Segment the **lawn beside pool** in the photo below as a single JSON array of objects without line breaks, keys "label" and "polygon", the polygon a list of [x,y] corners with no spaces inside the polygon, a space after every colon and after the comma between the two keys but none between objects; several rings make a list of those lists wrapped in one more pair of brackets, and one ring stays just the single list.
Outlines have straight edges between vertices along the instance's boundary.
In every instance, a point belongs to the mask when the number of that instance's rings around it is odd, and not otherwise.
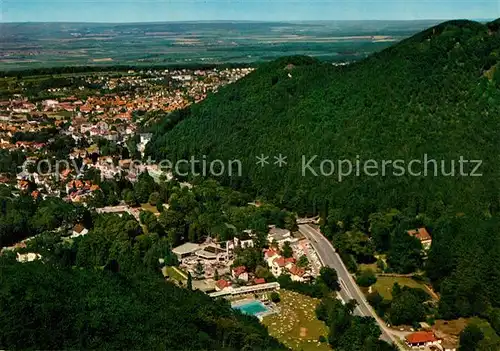
[{"label": "lawn beside pool", "polygon": [[399,277],[377,276],[377,281],[372,287],[372,291],[377,290],[381,296],[385,299],[392,300],[392,290],[394,283],[398,283],[402,286],[407,286],[413,288],[419,288],[429,293],[427,289],[424,284],[418,282],[411,278],[405,277]]},{"label": "lawn beside pool", "polygon": [[318,340],[322,334],[326,339],[328,335],[328,329],[324,323],[316,318],[315,309],[320,300],[286,290],[280,290],[279,293],[281,300],[277,305],[280,309],[280,313],[264,317],[262,323],[267,326],[270,334],[294,350],[302,350],[306,351],[313,350],[331,350],[329,343],[319,343]]}]

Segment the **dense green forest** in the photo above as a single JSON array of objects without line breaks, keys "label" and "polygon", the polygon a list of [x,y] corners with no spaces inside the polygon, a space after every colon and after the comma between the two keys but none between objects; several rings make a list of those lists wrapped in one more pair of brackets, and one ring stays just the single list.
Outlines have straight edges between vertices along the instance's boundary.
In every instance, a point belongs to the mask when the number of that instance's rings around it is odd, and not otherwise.
[{"label": "dense green forest", "polygon": [[[350,268],[356,272],[356,263],[373,262],[375,252],[387,254],[388,270],[398,273],[423,272],[442,296],[436,317],[453,318],[460,316],[484,315],[499,332],[499,281],[500,229],[498,225],[500,205],[499,158],[500,140],[497,132],[500,126],[500,20],[487,24],[465,21],[450,21],[429,29],[365,60],[343,67],[336,67],[305,57],[283,58],[262,66],[253,73],[236,83],[223,88],[216,94],[178,115],[155,126],[155,135],[147,150],[157,161],[165,158],[176,160],[207,155],[207,160],[241,160],[244,172],[241,177],[218,176],[221,182],[305,215],[321,214],[324,233],[334,241]],[[308,171],[302,176],[303,154],[306,160],[318,155],[312,165],[318,174],[321,160],[376,160],[380,163],[384,160],[422,160],[421,175],[399,174],[389,167],[385,175],[379,166],[377,176],[351,174],[339,180],[337,168],[332,176],[315,175]],[[421,243],[406,235],[406,230],[426,226],[434,239],[427,259],[422,253]],[[466,160],[482,160],[478,177],[471,176],[473,163],[458,166],[461,157]],[[272,165],[273,156],[286,155],[288,164],[282,168]],[[256,156],[269,155],[271,164],[264,167],[256,164]],[[423,172],[426,156],[429,161],[427,175]]]},{"label": "dense green forest", "polygon": [[[498,190],[495,186],[499,142],[495,132],[498,128],[500,103],[500,70],[496,69],[500,53],[500,35],[490,31],[487,26],[472,22],[447,22],[400,43],[363,61],[344,67],[335,67],[302,57],[284,58],[262,66],[255,72],[235,84],[225,87],[202,103],[191,107],[181,123],[167,134],[172,125],[170,118],[157,126],[155,138],[147,150],[158,159],[207,155],[208,159],[238,159],[243,162],[245,171],[242,177],[227,177],[224,182],[247,189],[305,213],[318,212],[327,200],[330,208],[339,207],[353,215],[368,214],[380,208],[412,206],[422,212],[440,205],[489,209],[485,204],[498,206]],[[349,176],[339,182],[336,174],[329,177],[301,176],[302,154],[309,158],[317,154],[316,171],[320,159],[355,160],[358,154],[361,160],[403,160],[422,159],[424,154],[435,160],[458,160],[461,155],[470,160],[479,159],[484,161],[481,170],[484,176],[480,178],[434,176],[433,164],[427,177],[391,176]],[[255,159],[261,154],[272,156],[281,153],[288,157],[288,166],[282,169],[256,166]]]},{"label": "dense green forest", "polygon": [[285,348],[274,339],[268,336],[266,328],[255,319],[234,311],[225,300],[213,301],[206,295],[200,292],[192,292],[164,282],[156,276],[146,273],[127,276],[113,271],[57,267],[37,262],[25,264],[8,263],[0,258],[0,332],[0,347],[12,349],[91,349],[114,350],[122,349],[147,350],[277,350]]},{"label": "dense green forest", "polygon": [[[87,207],[67,203],[58,198],[35,199],[23,194],[12,198],[8,188],[0,188],[0,248],[31,236],[19,253],[37,252],[41,255],[40,261],[20,264],[15,261],[16,253],[6,250],[0,256],[0,348],[19,349],[108,349],[265,350],[278,350],[284,347],[268,335],[267,330],[258,320],[234,311],[226,301],[214,301],[205,294],[182,289],[164,281],[160,273],[160,258],[168,265],[177,265],[177,258],[171,251],[172,245],[189,240],[200,241],[214,229],[221,235],[232,237],[249,227],[259,230],[259,238],[266,234],[268,222],[284,225],[295,223],[291,215],[271,205],[259,207],[248,206],[242,195],[230,189],[221,187],[211,180],[200,182],[191,191],[174,181],[155,184],[149,175],[142,173],[138,182],[123,191],[133,202],[146,201],[157,204],[163,211],[158,219],[152,212],[140,212],[140,223],[131,215],[106,214],[100,215],[92,211],[94,203]],[[76,222],[91,230],[87,235],[73,239],[67,237]],[[115,194],[112,188],[121,186],[117,183],[102,184],[108,194]],[[163,200],[170,205],[169,210],[162,207]],[[226,221],[235,225],[226,227]],[[94,202],[105,201],[97,197]]]}]

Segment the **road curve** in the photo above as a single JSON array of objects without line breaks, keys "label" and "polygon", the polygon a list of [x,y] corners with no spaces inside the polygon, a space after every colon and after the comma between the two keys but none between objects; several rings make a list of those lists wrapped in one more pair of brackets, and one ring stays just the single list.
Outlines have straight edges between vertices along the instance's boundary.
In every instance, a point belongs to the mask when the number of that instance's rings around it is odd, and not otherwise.
[{"label": "road curve", "polygon": [[363,294],[332,245],[320,232],[309,225],[305,224],[300,224],[299,230],[311,243],[323,265],[333,268],[337,272],[341,289],[339,294],[343,301],[346,302],[352,299],[356,300],[358,304],[354,312],[356,315],[373,317],[377,322],[382,332],[381,339],[390,343],[393,343],[399,347],[399,345],[383,321],[378,317],[373,309],[366,300]]}]

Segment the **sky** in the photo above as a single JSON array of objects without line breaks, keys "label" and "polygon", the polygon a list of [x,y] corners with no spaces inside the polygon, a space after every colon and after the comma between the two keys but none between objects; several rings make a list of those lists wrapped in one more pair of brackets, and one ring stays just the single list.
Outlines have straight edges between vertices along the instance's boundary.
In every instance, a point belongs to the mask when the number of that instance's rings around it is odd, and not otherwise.
[{"label": "sky", "polygon": [[351,0],[100,0],[0,0],[0,22],[146,22],[233,20],[270,21],[325,20],[375,20],[462,19],[491,19],[500,17],[500,0]]}]

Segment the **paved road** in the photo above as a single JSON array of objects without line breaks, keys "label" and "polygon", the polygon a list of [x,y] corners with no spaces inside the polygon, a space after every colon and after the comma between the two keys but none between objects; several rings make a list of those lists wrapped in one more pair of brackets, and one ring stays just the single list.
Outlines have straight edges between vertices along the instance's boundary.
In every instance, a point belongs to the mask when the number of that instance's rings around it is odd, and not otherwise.
[{"label": "paved road", "polygon": [[359,303],[354,312],[356,315],[373,317],[377,322],[382,332],[381,339],[390,343],[394,343],[399,346],[395,339],[383,321],[377,316],[375,312],[365,299],[362,293],[332,245],[319,231],[306,224],[299,225],[299,230],[304,236],[308,238],[316,251],[320,259],[324,265],[335,269],[338,275],[339,281],[341,287],[340,296],[344,302],[354,299]]}]

